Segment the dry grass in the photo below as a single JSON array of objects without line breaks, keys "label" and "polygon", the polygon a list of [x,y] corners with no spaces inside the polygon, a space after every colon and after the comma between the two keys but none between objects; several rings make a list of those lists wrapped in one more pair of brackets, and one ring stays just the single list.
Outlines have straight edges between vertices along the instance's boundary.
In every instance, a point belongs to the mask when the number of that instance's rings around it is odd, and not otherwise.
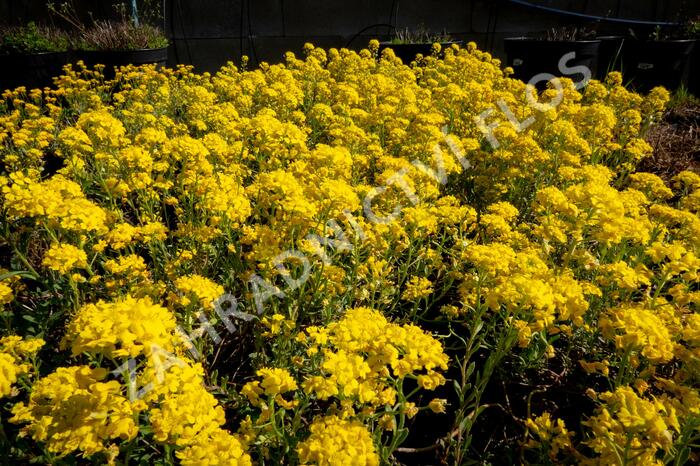
[{"label": "dry grass", "polygon": [[166,47],[168,43],[161,31],[156,27],[145,24],[134,25],[129,19],[117,22],[111,21],[96,21],[93,26],[83,31],[80,38],[81,42],[81,48],[89,50],[133,50]]},{"label": "dry grass", "polygon": [[663,120],[652,127],[645,138],[654,149],[654,154],[640,163],[639,170],[654,173],[664,179],[668,180],[683,170],[692,170],[700,173],[700,101],[691,98],[669,109],[664,116]]}]

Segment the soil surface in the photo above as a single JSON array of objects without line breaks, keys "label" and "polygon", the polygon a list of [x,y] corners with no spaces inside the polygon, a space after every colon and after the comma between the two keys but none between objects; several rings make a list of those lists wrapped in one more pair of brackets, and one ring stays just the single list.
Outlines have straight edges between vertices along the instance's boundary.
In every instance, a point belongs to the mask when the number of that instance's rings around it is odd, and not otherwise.
[{"label": "soil surface", "polygon": [[700,100],[693,100],[671,109],[666,112],[662,120],[651,127],[646,138],[654,149],[654,155],[642,161],[637,170],[654,173],[667,181],[680,172],[686,170],[692,170],[700,173]]}]

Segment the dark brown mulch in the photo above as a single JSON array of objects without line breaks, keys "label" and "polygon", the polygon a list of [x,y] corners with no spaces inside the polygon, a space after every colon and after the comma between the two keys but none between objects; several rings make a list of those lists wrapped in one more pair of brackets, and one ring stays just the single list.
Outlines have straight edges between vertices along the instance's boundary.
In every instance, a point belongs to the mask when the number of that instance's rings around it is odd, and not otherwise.
[{"label": "dark brown mulch", "polygon": [[646,137],[647,142],[655,149],[653,155],[642,161],[638,167],[638,171],[652,172],[667,181],[680,172],[686,170],[700,171],[700,103],[690,102],[667,111],[662,120],[651,127]]}]

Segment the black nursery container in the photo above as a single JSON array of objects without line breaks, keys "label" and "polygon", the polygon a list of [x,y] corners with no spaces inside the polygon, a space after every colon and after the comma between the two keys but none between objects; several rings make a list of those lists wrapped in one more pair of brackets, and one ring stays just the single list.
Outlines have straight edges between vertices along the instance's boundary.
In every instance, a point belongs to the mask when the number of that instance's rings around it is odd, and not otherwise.
[{"label": "black nursery container", "polygon": [[67,62],[67,52],[49,52],[23,55],[0,55],[0,91],[20,86],[24,86],[28,88],[41,88],[52,85],[52,78],[62,74],[62,68]]},{"label": "black nursery container", "polygon": [[627,40],[623,48],[623,62],[625,79],[638,91],[647,91],[656,86],[663,86],[670,90],[674,90],[683,85],[687,86],[690,69],[690,60],[696,41],[692,40],[644,41],[635,41]]},{"label": "black nursery container", "polygon": [[598,57],[597,72],[596,77],[600,80],[604,79],[609,72],[614,71],[620,71],[622,68],[622,53],[625,40],[623,36],[600,36],[596,38],[601,41],[599,49]]},{"label": "black nursery container", "polygon": [[[549,41],[525,37],[505,38],[504,44],[507,57],[507,65],[513,68],[515,78],[528,82],[534,76],[540,73],[548,73],[555,76],[566,76],[577,82],[583,79],[583,74],[570,72],[570,68],[583,66],[589,69],[592,77],[596,76],[599,50],[601,45],[601,40],[562,41]],[[574,57],[564,63],[566,69],[559,69],[559,63],[563,56],[572,52],[576,53]],[[546,82],[537,82],[538,89],[545,87]]]},{"label": "black nursery container", "polygon": [[690,68],[688,80],[688,91],[697,97],[700,97],[700,45],[696,43],[690,58]]},{"label": "black nursery container", "polygon": [[82,60],[86,66],[93,67],[98,64],[105,65],[104,74],[106,79],[112,79],[115,75],[115,68],[131,64],[135,65],[154,64],[161,66],[165,66],[167,62],[167,47],[153,49],[123,50],[78,51],[75,55],[75,61]]},{"label": "black nursery container", "polygon": [[[402,60],[403,64],[410,64],[411,61],[415,60],[417,54],[422,54],[423,56],[427,56],[431,55],[432,48],[432,44],[428,43],[411,43],[393,44],[390,42],[380,42],[380,52],[387,48],[393,49],[395,55]],[[454,44],[462,46],[463,41],[449,41],[445,42],[439,42],[443,51],[447,48]]]}]

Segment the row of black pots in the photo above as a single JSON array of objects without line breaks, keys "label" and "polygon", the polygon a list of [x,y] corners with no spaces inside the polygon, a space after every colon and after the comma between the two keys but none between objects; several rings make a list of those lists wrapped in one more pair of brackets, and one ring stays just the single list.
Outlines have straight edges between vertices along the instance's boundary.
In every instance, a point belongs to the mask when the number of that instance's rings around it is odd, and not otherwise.
[{"label": "row of black pots", "polygon": [[29,88],[42,88],[51,85],[53,77],[61,75],[63,66],[69,63],[75,63],[81,60],[90,67],[100,64],[105,65],[104,74],[107,79],[114,77],[116,67],[132,64],[136,65],[149,64],[156,64],[160,66],[165,66],[167,61],[167,47],[163,48],[134,50],[83,51],[43,53],[24,55],[0,55],[0,91],[21,86]]},{"label": "row of black pots", "polygon": [[[545,73],[557,76],[567,75],[576,81],[582,79],[582,73],[573,71],[578,67],[587,67],[594,78],[603,79],[608,72],[617,70],[622,71],[626,83],[636,90],[647,91],[656,86],[660,85],[672,90],[685,86],[696,90],[700,80],[697,69],[700,53],[693,54],[696,40],[642,41],[632,40],[617,36],[606,36],[592,40],[570,41],[546,41],[523,37],[505,39],[505,50],[508,57],[508,65],[514,69],[514,77],[527,81],[539,73]],[[561,64],[562,57],[572,52],[576,54]]]}]

